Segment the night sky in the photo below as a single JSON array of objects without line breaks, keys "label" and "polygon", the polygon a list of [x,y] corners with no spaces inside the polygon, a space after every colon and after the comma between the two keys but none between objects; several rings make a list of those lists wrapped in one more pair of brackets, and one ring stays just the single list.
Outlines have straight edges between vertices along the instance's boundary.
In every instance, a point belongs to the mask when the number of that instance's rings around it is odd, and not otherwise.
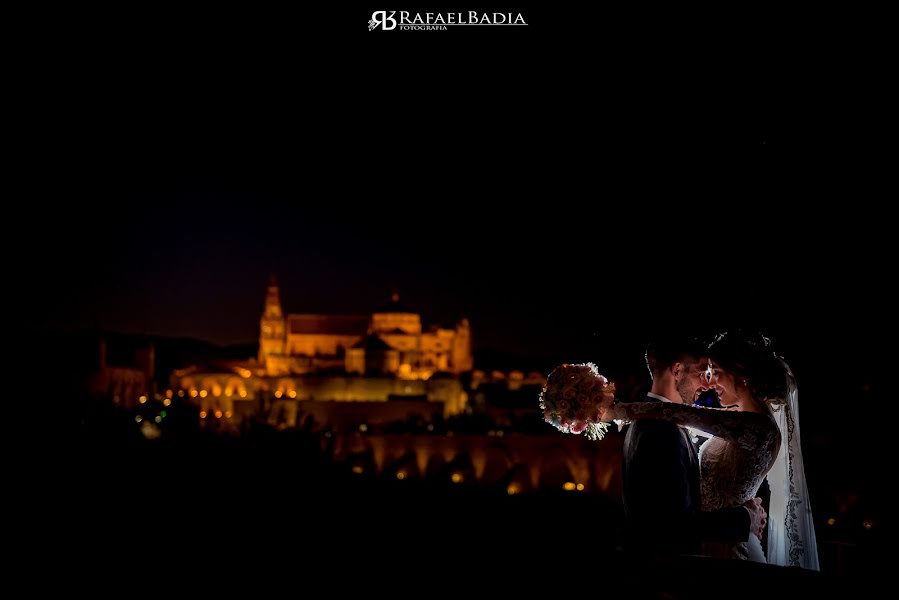
[{"label": "night sky", "polygon": [[122,15],[122,27],[82,38],[75,52],[56,55],[48,76],[63,96],[39,93],[34,102],[43,115],[23,142],[22,155],[49,157],[23,171],[30,183],[17,200],[42,254],[12,261],[11,276],[28,291],[25,322],[55,330],[87,327],[203,339],[220,344],[254,343],[268,274],[278,274],[287,312],[369,313],[396,291],[429,322],[470,318],[476,350],[508,353],[546,364],[561,360],[636,361],[655,330],[687,321],[703,333],[738,326],[760,328],[773,338],[785,356],[825,385],[833,363],[846,364],[861,387],[885,361],[877,346],[886,334],[889,224],[868,206],[878,189],[864,170],[833,152],[836,127],[814,112],[787,105],[764,30],[749,26],[700,38],[671,28],[665,17],[597,11],[574,20],[562,13],[532,12],[532,27],[426,33],[366,32],[370,10],[345,9],[337,16],[314,12],[274,15],[205,12]]},{"label": "night sky", "polygon": [[[698,331],[738,326],[762,328],[794,354],[820,352],[834,343],[856,354],[879,335],[888,298],[877,291],[885,284],[877,257],[883,238],[840,237],[856,227],[850,214],[809,227],[802,212],[745,198],[727,214],[711,192],[698,192],[695,200],[673,202],[661,210],[650,207],[645,197],[665,195],[662,186],[589,185],[592,173],[572,173],[569,184],[550,185],[559,168],[552,160],[543,167],[548,173],[527,173],[525,182],[507,185],[480,201],[458,201],[446,192],[431,194],[416,185],[396,196],[369,194],[361,182],[348,190],[366,198],[357,209],[300,179],[271,187],[271,178],[191,177],[165,180],[157,186],[122,180],[105,193],[122,198],[103,222],[75,226],[66,215],[50,227],[46,240],[50,271],[35,270],[40,315],[58,327],[96,327],[130,332],[194,337],[225,345],[255,341],[268,273],[279,275],[285,309],[290,312],[366,313],[384,304],[394,289],[429,322],[453,321],[464,315],[471,320],[477,348],[543,356],[589,353],[679,322],[695,322]],[[441,184],[442,188],[488,187],[485,180]],[[88,210],[82,203],[70,207],[73,213]]]}]

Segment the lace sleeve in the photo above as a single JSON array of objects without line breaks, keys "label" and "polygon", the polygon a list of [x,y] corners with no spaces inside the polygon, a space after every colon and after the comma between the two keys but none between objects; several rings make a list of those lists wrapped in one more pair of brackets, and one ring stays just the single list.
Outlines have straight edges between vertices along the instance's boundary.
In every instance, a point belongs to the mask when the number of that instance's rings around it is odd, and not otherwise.
[{"label": "lace sleeve", "polygon": [[615,419],[625,420],[655,419],[668,421],[680,426],[694,427],[710,434],[727,440],[749,450],[756,450],[773,444],[778,441],[777,427],[771,417],[765,414],[718,409],[663,402],[639,402],[635,403],[619,403],[614,405]]}]

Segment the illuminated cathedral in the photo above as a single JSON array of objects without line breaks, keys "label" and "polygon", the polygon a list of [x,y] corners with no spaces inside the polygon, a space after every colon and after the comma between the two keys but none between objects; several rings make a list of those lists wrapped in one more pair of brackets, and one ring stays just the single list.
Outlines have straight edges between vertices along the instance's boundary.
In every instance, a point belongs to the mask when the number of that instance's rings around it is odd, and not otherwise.
[{"label": "illuminated cathedral", "polygon": [[427,379],[435,372],[458,374],[472,370],[471,336],[468,321],[464,318],[452,328],[435,326],[423,332],[420,315],[400,305],[398,294],[394,294],[388,305],[370,315],[283,314],[277,282],[272,278],[268,286],[263,314],[261,319],[258,360],[269,376],[316,373],[324,370],[375,375],[391,374],[403,379]]},{"label": "illuminated cathedral", "polygon": [[167,396],[189,397],[199,405],[201,418],[229,419],[249,416],[262,410],[288,425],[295,424],[298,413],[315,414],[324,421],[335,416],[334,402],[390,402],[365,417],[372,423],[375,417],[387,420],[415,413],[454,415],[464,410],[468,399],[458,375],[473,369],[469,321],[463,319],[451,327],[434,326],[423,329],[420,315],[402,306],[396,293],[386,307],[367,315],[283,314],[278,284],[273,277],[269,282],[261,320],[258,356],[244,361],[213,361],[174,371]]}]

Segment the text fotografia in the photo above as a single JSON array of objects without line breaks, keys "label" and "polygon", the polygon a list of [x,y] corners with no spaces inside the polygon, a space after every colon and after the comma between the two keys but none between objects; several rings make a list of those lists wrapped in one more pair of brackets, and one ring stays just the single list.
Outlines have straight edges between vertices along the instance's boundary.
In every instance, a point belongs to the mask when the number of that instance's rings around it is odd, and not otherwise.
[{"label": "text fotografia", "polygon": [[379,27],[385,31],[397,29],[402,30],[444,30],[451,26],[528,26],[521,13],[481,13],[474,11],[451,13],[411,13],[407,11],[374,11],[368,25],[369,31],[373,30]]}]

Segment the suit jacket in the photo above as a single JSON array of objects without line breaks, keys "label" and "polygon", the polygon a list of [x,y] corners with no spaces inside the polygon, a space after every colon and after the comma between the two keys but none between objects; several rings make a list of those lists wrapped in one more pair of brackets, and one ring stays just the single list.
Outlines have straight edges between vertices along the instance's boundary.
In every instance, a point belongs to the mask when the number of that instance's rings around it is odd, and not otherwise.
[{"label": "suit jacket", "polygon": [[[634,550],[652,552],[698,554],[702,541],[717,542],[738,542],[747,540],[750,533],[751,518],[744,507],[727,508],[711,512],[701,512],[701,505],[698,455],[687,431],[671,422],[651,419],[641,419],[630,425],[623,447],[623,490],[625,514],[627,518],[629,547]],[[648,396],[647,401],[659,401]]]}]

